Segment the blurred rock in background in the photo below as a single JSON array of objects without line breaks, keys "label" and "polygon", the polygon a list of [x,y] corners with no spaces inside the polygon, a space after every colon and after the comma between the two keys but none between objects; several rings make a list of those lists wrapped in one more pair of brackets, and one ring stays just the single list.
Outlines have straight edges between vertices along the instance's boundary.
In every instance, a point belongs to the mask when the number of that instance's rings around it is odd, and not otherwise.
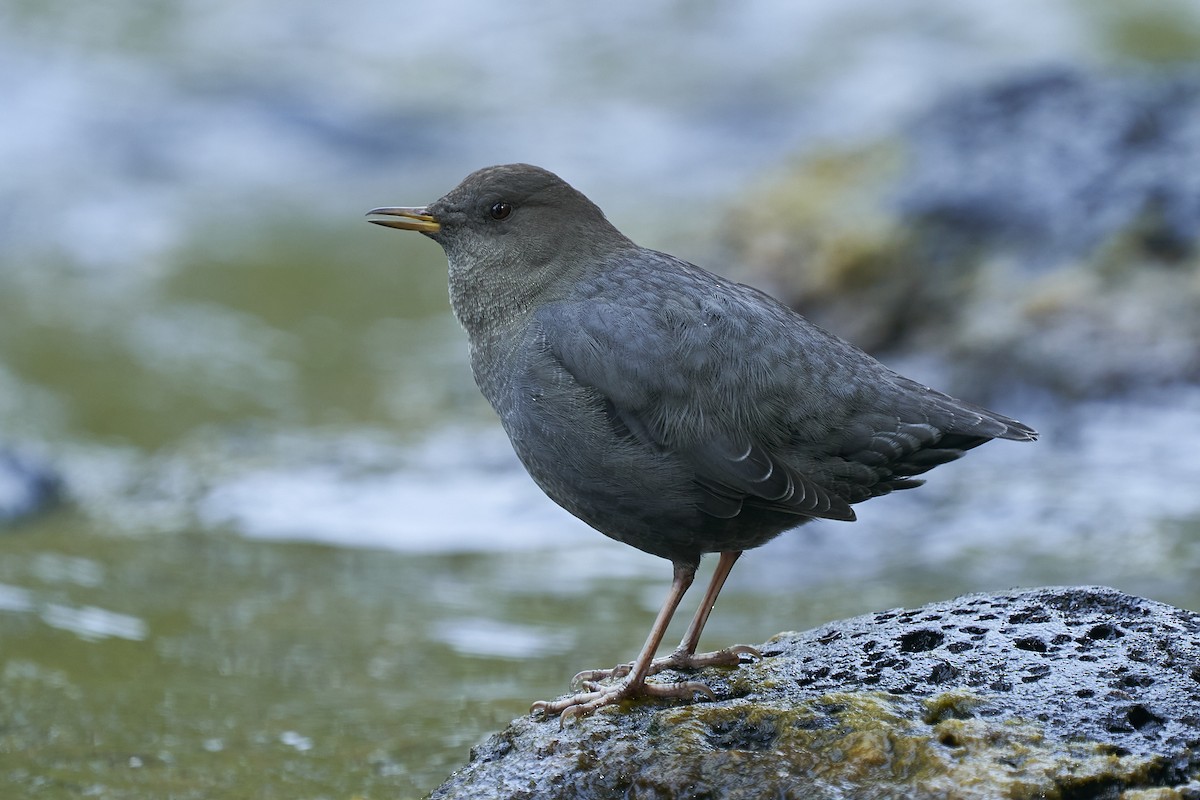
[{"label": "blurred rock in background", "polygon": [[754,191],[754,214],[739,214],[727,228],[727,245],[748,281],[767,281],[807,316],[872,350],[940,356],[949,362],[961,391],[989,397],[1031,386],[1063,398],[1098,397],[1198,381],[1200,373],[1200,70],[1142,72],[1118,76],[1055,68],[1024,74],[953,93],[889,137],[852,149],[807,155]]}]

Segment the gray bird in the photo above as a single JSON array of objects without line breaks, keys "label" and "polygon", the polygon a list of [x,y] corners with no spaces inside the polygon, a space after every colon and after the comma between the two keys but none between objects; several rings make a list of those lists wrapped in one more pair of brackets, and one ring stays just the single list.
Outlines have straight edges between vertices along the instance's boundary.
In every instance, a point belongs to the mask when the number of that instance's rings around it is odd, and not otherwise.
[{"label": "gray bird", "polygon": [[[713,693],[700,682],[667,684],[645,681],[660,670],[734,664],[758,652],[744,644],[711,653],[696,653],[700,635],[727,575],[742,552],[813,519],[854,520],[853,503],[922,484],[914,477],[994,438],[1028,441],[1038,436],[1029,426],[907,379],[756,289],[724,279],[673,256],[638,246],[615,228],[593,202],[555,175],[535,166],[517,164],[483,168],[429,206],[376,208],[374,224],[424,233],[442,246],[449,261],[450,304],[468,336],[473,378],[498,415],[527,472],[550,498],[603,534],[673,562],[673,583],[646,642],[633,663],[579,674],[585,692],[532,707],[563,720],[633,696],[684,697]],[[654,658],[666,628],[706,552],[721,554],[710,585],[679,647],[668,658]]]}]

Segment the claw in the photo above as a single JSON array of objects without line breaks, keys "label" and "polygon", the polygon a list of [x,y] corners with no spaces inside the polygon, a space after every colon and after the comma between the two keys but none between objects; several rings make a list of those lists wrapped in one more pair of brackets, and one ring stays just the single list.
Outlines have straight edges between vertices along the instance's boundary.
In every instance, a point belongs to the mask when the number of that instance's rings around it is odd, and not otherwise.
[{"label": "claw", "polygon": [[560,730],[563,728],[568,720],[578,716],[582,716],[586,713],[584,709],[591,703],[580,706],[572,706],[562,711],[559,717],[559,724]]},{"label": "claw", "polygon": [[655,660],[650,666],[649,674],[653,675],[667,669],[683,671],[692,671],[711,666],[719,666],[732,667],[740,664],[742,654],[761,659],[761,653],[754,647],[747,645],[734,645],[720,650],[706,653],[690,654],[676,651],[669,656]]},{"label": "claw", "polygon": [[613,678],[620,678],[629,674],[632,670],[633,665],[630,662],[625,664],[620,664],[610,669],[585,670],[578,673],[572,678],[572,684],[603,680]]},{"label": "claw", "polygon": [[709,700],[716,701],[718,697],[711,688],[700,682],[690,681],[667,684],[645,684],[644,688],[647,695],[666,698],[691,698],[698,694],[704,694]]},{"label": "claw", "polygon": [[[741,661],[740,656],[745,655],[758,659],[762,658],[761,652],[752,646],[738,644],[721,650],[699,654],[673,653],[669,656],[656,659],[651,663],[647,675],[654,675],[668,669],[683,671],[691,671],[711,666],[737,666]],[[578,673],[572,678],[571,685],[579,685],[586,689],[595,690],[594,686],[599,681],[625,677],[632,672],[633,664],[624,662],[610,669],[585,670]]]},{"label": "claw", "polygon": [[585,704],[604,695],[604,691],[592,691],[576,694],[559,700],[551,701],[539,701],[533,704],[531,711],[541,711],[547,715],[561,712],[575,705]]},{"label": "claw", "polygon": [[749,645],[733,645],[716,652],[712,655],[733,656],[740,664],[740,655],[747,655],[757,659],[762,659],[762,653],[756,648]]},{"label": "claw", "polygon": [[602,686],[594,681],[584,681],[583,686],[587,691],[554,701],[538,701],[531,705],[531,713],[541,713],[547,716],[559,713],[560,729],[568,720],[586,715],[600,708],[628,699],[640,697],[673,698],[693,698],[697,693],[715,701],[717,696],[710,687],[700,682],[658,683],[640,683],[635,685],[625,679],[617,684]]}]

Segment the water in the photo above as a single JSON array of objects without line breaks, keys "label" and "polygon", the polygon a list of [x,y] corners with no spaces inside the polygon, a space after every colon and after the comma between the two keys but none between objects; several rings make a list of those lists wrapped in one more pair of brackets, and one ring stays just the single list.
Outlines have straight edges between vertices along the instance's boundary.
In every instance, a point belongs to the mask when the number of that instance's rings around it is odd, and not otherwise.
[{"label": "water", "polygon": [[[792,153],[874,137],[948,88],[1045,61],[1100,63],[1189,52],[1198,27],[1189,5],[1162,3],[1129,15],[1072,3],[856,3],[610,4],[592,7],[465,5],[443,11],[372,2],[349,7],[315,3],[12,3],[0,10],[0,242],[0,443],[47,463],[63,477],[65,506],[0,532],[0,785],[26,797],[413,797],[436,786],[483,735],[565,688],[573,672],[632,657],[670,579],[667,564],[602,538],[545,500],[522,473],[468,375],[463,338],[446,309],[444,259],[431,242],[364,225],[366,208],[431,201],[475,166],[523,158],[554,168],[588,191],[623,229],[646,244],[709,262],[720,217]],[[744,556],[707,630],[706,644],[753,641],[854,613],[1013,585],[1101,582],[1187,607],[1200,608],[1199,468],[1179,432],[1197,429],[1200,399],[1182,390],[1127,403],[1085,403],[1063,411],[1010,401],[1001,409],[1044,429],[1039,445],[993,444],[934,474],[927,488],[861,506],[859,524],[814,524]]]}]

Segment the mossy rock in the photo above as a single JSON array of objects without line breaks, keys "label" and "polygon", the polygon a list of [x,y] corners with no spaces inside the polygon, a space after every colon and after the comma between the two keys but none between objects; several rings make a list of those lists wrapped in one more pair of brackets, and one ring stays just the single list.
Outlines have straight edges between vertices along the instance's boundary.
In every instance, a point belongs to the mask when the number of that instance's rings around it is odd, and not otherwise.
[{"label": "mossy rock", "polygon": [[[471,763],[434,792],[432,798],[864,798],[1200,798],[1200,615],[1101,587],[1077,587],[971,595],[910,610],[893,610],[832,623],[804,633],[783,633],[760,647],[764,659],[734,668],[704,670],[698,676],[718,693],[716,702],[638,701],[604,709],[560,727],[558,720],[524,716],[474,749]],[[663,672],[662,681],[683,678]]]}]

